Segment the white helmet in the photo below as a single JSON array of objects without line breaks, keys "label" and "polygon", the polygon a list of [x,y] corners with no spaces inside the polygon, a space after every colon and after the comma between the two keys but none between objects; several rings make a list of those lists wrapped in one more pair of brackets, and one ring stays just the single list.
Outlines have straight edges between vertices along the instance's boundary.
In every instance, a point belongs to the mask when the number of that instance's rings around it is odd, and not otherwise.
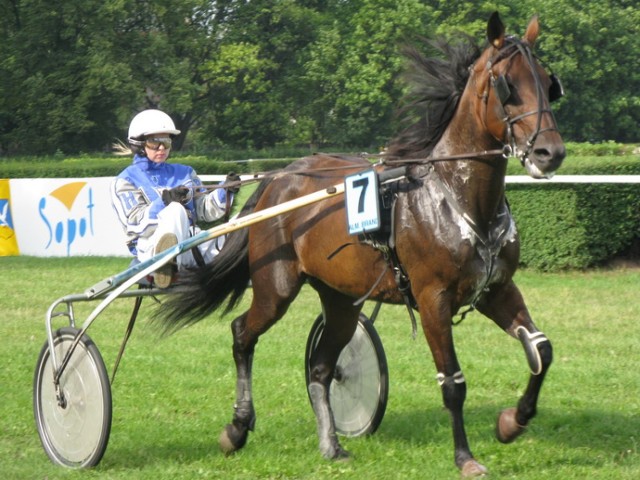
[{"label": "white helmet", "polygon": [[176,135],[180,134],[180,130],[176,130],[173,120],[165,113],[159,110],[153,109],[149,109],[138,113],[132,120],[129,127],[128,136],[129,143],[136,145],[141,145],[144,137],[148,135],[163,133],[172,135]]}]

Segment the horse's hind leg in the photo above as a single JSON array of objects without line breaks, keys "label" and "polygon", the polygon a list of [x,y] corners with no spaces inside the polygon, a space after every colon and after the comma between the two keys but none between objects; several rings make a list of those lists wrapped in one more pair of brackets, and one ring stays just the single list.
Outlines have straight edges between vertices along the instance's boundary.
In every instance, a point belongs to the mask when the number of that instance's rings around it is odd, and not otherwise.
[{"label": "horse's hind leg", "polygon": [[344,347],[349,343],[356,329],[361,306],[353,306],[353,298],[345,296],[327,288],[316,286],[322,300],[325,324],[322,336],[315,350],[310,359],[310,379],[308,390],[314,412],[316,416],[320,450],[323,456],[328,459],[343,459],[349,457],[349,453],[342,448],[337,437],[334,419],[329,400],[329,390],[339,355]]},{"label": "horse's hind leg", "polygon": [[249,430],[254,430],[255,420],[255,412],[252,397],[252,367],[254,350],[257,342],[257,336],[246,342],[240,341],[248,312],[246,312],[232,322],[233,341],[233,356],[236,366],[237,375],[236,388],[236,401],[234,405],[234,413],[232,423],[228,424],[220,435],[219,444],[222,451],[228,454],[242,448],[246,443]]},{"label": "horse's hind leg", "polygon": [[248,433],[254,429],[256,419],[252,395],[252,368],[254,351],[260,335],[264,333],[278,320],[283,316],[291,302],[299,292],[301,281],[292,281],[289,285],[288,295],[280,296],[275,295],[268,287],[260,289],[257,285],[272,285],[268,282],[254,282],[254,296],[250,309],[235,319],[231,325],[233,337],[233,357],[235,362],[237,375],[236,392],[236,399],[232,422],[225,427],[219,438],[219,444],[222,451],[228,454],[240,449],[246,444]]},{"label": "horse's hind leg", "polygon": [[526,426],[537,413],[537,404],[539,395],[545,376],[552,361],[552,347],[550,342],[544,334],[537,329],[530,316],[521,294],[515,284],[511,283],[497,289],[492,289],[478,306],[478,310],[491,319],[508,333],[521,341],[524,348],[531,372],[526,390],[518,403],[517,408],[510,408],[501,412],[496,425],[496,437],[503,443],[511,442],[524,432]]}]

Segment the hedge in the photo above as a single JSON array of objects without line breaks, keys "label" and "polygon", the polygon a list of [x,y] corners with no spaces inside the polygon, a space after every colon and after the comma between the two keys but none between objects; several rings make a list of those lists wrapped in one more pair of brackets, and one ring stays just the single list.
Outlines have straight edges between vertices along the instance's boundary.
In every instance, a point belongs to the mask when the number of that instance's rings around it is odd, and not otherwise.
[{"label": "hedge", "polygon": [[640,238],[640,184],[510,184],[507,188],[507,196],[521,239],[521,264],[534,269],[549,271],[565,269],[579,269],[597,266],[626,251]]},{"label": "hedge", "polygon": [[[0,160],[0,178],[8,178],[12,179],[23,178],[76,178],[115,176],[131,163],[131,157],[120,157],[95,155],[60,159],[50,158],[35,159],[31,158]],[[218,159],[197,155],[176,155],[170,160],[192,166],[200,175],[217,174],[225,174],[233,171],[237,173],[250,173],[271,170],[284,167],[291,162],[292,158],[268,159],[262,159],[239,162]]]},{"label": "hedge", "polygon": [[[640,241],[640,184],[550,184],[542,180],[533,184],[508,184],[507,195],[521,238],[521,265],[535,269],[549,271],[568,269],[582,269],[602,265],[616,256],[627,255]],[[567,156],[557,175],[640,175],[640,159],[638,147],[633,145],[620,145],[613,142],[607,142],[600,144],[567,144]],[[511,162],[508,169],[510,175],[522,174],[522,168],[515,162]]]}]

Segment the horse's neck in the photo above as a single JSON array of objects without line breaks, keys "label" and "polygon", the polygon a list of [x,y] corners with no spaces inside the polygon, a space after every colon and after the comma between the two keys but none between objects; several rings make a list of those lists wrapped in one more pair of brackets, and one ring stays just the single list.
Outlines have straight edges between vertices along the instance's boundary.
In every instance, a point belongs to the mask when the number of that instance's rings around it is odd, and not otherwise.
[{"label": "horse's neck", "polygon": [[488,228],[495,219],[500,210],[504,195],[504,185],[506,170],[506,160],[500,156],[492,157],[472,157],[480,152],[499,148],[494,139],[486,134],[480,127],[470,120],[472,112],[459,112],[451,123],[434,149],[433,156],[438,157],[469,153],[470,160],[457,160],[436,162],[435,167],[436,171],[447,186],[462,209],[478,226]]}]

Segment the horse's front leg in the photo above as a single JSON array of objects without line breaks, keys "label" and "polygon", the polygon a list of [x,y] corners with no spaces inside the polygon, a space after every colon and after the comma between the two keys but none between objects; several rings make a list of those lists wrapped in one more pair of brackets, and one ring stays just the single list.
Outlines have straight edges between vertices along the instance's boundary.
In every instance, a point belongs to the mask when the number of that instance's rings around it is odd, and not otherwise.
[{"label": "horse's front leg", "polygon": [[501,412],[496,425],[496,437],[503,443],[511,442],[524,432],[525,428],[531,419],[536,415],[538,398],[545,376],[552,361],[553,356],[551,343],[545,335],[537,329],[532,320],[520,292],[514,283],[510,283],[504,286],[492,288],[478,306],[478,310],[491,319],[508,333],[520,341],[524,349],[531,372],[526,390],[518,403],[517,408],[510,408]]},{"label": "horse's front leg", "polygon": [[245,322],[247,314],[246,312],[232,322],[233,344],[233,355],[237,371],[236,398],[232,423],[227,424],[219,438],[219,445],[222,451],[229,454],[241,449],[246,443],[249,430],[253,431],[255,424],[255,412],[252,397],[252,365],[255,346],[257,342],[257,337],[246,338]]},{"label": "horse's front leg", "polygon": [[444,405],[451,415],[454,445],[454,456],[455,462],[463,477],[483,476],[487,473],[487,468],[475,460],[469,446],[464,426],[463,409],[467,390],[464,376],[458,362],[454,346],[452,330],[451,311],[447,301],[431,303],[420,303],[419,308],[423,329],[433,357],[437,371],[437,380],[441,389]]}]

